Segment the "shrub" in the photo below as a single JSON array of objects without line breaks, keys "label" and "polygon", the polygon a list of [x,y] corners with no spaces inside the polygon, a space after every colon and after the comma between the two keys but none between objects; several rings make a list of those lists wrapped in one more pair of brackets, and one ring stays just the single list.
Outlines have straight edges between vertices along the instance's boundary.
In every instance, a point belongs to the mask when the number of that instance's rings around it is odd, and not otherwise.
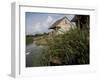
[{"label": "shrub", "polygon": [[45,63],[43,64],[53,65],[49,63],[51,63],[59,65],[67,65],[82,64],[89,64],[89,31],[87,30],[74,29],[73,31],[73,29],[63,34],[55,35],[54,35],[51,37],[46,39],[48,48],[47,49],[43,51],[43,55],[44,54],[42,59]]}]

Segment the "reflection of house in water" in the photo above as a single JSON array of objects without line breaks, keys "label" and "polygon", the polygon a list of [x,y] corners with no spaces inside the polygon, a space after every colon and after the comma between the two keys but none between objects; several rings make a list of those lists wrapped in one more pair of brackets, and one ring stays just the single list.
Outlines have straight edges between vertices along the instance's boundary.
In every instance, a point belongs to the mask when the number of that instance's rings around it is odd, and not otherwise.
[{"label": "reflection of house in water", "polygon": [[87,28],[88,30],[89,28],[89,15],[75,15],[73,19],[72,18],[71,22],[75,22],[77,27],[81,29]]},{"label": "reflection of house in water", "polygon": [[49,29],[53,29],[52,33],[51,31],[50,34],[54,33],[55,34],[61,34],[65,32],[70,30],[70,29],[74,27],[74,26],[66,16],[58,20],[53,24],[51,26]]}]

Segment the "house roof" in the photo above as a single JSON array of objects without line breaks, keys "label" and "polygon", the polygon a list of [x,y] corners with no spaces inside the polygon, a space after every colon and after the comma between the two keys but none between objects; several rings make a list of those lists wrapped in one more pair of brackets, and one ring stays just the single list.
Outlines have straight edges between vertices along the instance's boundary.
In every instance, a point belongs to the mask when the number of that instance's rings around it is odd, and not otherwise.
[{"label": "house roof", "polygon": [[55,22],[53,22],[55,23],[51,25],[49,29],[53,29],[58,27],[59,29],[59,26],[57,26],[62,20],[66,18],[69,22],[70,21],[66,16],[60,19]]}]

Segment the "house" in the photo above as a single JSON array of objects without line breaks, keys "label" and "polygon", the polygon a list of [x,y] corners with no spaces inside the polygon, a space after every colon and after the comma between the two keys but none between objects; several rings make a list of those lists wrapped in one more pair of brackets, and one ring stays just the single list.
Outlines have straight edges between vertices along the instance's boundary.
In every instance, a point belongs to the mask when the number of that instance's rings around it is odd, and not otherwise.
[{"label": "house", "polygon": [[81,29],[89,29],[89,15],[75,15],[73,19],[72,18],[71,22],[75,22],[77,27]]},{"label": "house", "polygon": [[54,30],[49,33],[51,34],[62,34],[67,31],[68,31],[75,26],[73,26],[73,25],[67,17],[66,16],[60,19],[55,22],[53,22],[55,23],[51,25],[49,29],[50,29]]}]

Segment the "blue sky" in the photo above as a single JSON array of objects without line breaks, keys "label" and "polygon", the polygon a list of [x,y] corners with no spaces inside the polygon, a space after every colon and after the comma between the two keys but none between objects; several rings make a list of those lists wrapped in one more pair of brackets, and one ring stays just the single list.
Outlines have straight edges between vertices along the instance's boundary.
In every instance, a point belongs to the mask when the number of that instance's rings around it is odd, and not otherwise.
[{"label": "blue sky", "polygon": [[59,19],[60,19],[65,16],[70,20],[75,16],[73,15],[64,14],[60,14],[56,13],[58,14],[50,13],[38,13],[30,12],[26,12],[25,16],[26,22],[26,35],[32,35],[41,33],[48,32],[51,30],[49,29],[48,29],[53,23]]}]

